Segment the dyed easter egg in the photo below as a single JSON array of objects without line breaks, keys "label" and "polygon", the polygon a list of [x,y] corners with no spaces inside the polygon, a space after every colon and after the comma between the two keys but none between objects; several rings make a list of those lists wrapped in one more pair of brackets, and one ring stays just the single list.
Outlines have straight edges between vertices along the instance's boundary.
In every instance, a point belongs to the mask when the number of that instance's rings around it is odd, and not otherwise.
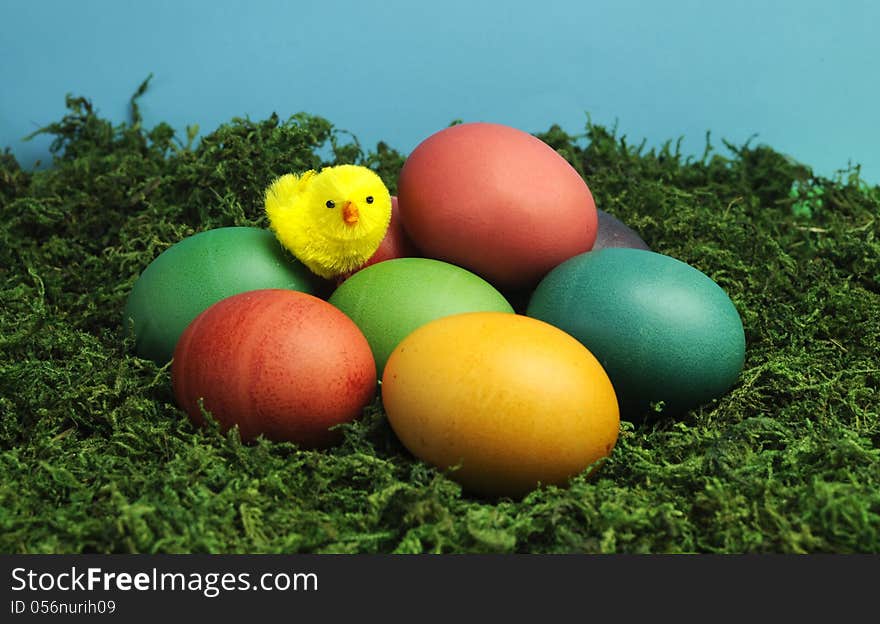
[{"label": "dyed easter egg", "polygon": [[596,207],[589,188],[574,168],[550,146],[528,133],[503,125],[487,123],[469,123],[449,127],[428,137],[413,150],[401,170],[398,184],[401,219],[407,232],[424,256],[446,261],[471,270],[501,289],[520,289],[532,287],[551,269],[570,257],[591,250],[596,236],[597,222]]},{"label": "dyed easter egg", "polygon": [[391,196],[392,213],[388,229],[385,236],[376,251],[365,264],[363,268],[390,259],[419,256],[420,254],[403,228],[400,217],[397,196]]},{"label": "dyed easter egg", "polygon": [[644,241],[637,232],[612,215],[597,208],[598,222],[598,233],[591,251],[612,247],[622,247],[649,250],[649,246]]},{"label": "dyed easter egg", "polygon": [[614,390],[602,366],[582,344],[560,330],[538,320],[519,315],[485,312],[450,316],[426,324],[409,335],[393,350],[383,374],[381,392],[388,420],[396,435],[414,456],[442,470],[454,468],[448,475],[469,491],[490,495],[521,496],[541,484],[564,486],[570,478],[595,465],[610,454],[618,438],[619,416]]},{"label": "dyed easter egg", "polygon": [[365,338],[354,323],[329,303],[305,293],[280,289],[267,289],[246,292],[221,300],[204,311],[185,329],[176,347],[171,369],[175,400],[197,425],[204,423],[200,403],[211,413],[223,429],[238,426],[242,439],[249,440],[261,435],[272,440],[294,442],[305,448],[326,447],[338,441],[342,435],[329,427],[354,420],[375,395],[377,378],[373,358]]},{"label": "dyed easter egg", "polygon": [[252,227],[229,227],[205,231],[186,238],[165,250],[149,264],[136,281],[128,297],[123,316],[127,331],[133,330],[136,354],[164,366],[171,358],[178,338],[190,322],[210,305],[226,297],[246,291],[267,288],[283,288],[311,293],[315,291],[318,282],[311,272],[283,249],[270,231]]},{"label": "dyed easter egg", "polygon": [[527,314],[557,326],[582,342],[600,361],[613,383],[625,417],[634,417],[648,409],[651,402],[664,402],[666,413],[674,413],[695,407],[724,394],[736,380],[744,364],[745,340],[742,322],[733,302],[717,283],[694,267],[668,256],[640,249],[608,248],[573,257],[550,272],[537,287],[528,306]]},{"label": "dyed easter egg", "polygon": [[375,357],[377,370],[380,375],[390,354],[400,341],[414,330],[428,322],[442,317],[465,312],[492,311],[512,313],[513,309],[503,296],[489,283],[469,271],[442,261],[423,258],[400,258],[377,263],[356,273],[337,288],[328,301],[347,314],[365,334]]}]

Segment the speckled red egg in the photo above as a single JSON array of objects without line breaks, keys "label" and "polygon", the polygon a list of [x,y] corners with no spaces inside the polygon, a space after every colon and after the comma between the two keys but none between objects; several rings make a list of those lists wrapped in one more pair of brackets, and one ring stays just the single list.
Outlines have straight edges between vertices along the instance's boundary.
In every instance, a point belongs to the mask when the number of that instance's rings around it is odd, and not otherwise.
[{"label": "speckled red egg", "polygon": [[392,213],[387,232],[375,253],[367,261],[362,268],[387,260],[408,257],[418,257],[419,253],[404,229],[401,222],[397,196],[391,196]]},{"label": "speckled red egg", "polygon": [[365,338],[355,323],[332,305],[311,295],[290,290],[267,289],[247,292],[221,300],[198,315],[184,331],[176,346],[172,363],[172,379],[175,399],[197,425],[204,422],[200,404],[216,419],[224,430],[237,425],[242,439],[249,440],[261,435],[273,440],[294,442],[305,448],[327,447],[342,437],[338,430],[330,431],[331,426],[355,420],[375,395],[377,379],[373,355]]},{"label": "speckled red egg", "polygon": [[453,126],[437,132],[418,145],[406,160],[399,177],[398,192],[402,222],[407,232],[424,256],[446,261],[473,271],[500,288],[524,288],[533,286],[550,270],[569,258],[590,250],[596,238],[597,218],[596,206],[588,186],[573,167],[551,147],[536,137],[512,127],[489,123],[467,123]]}]

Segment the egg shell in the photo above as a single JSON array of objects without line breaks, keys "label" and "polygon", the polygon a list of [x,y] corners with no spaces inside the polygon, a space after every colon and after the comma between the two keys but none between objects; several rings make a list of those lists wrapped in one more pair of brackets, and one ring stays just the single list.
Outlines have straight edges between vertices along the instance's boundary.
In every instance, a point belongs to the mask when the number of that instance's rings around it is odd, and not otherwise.
[{"label": "egg shell", "polygon": [[624,417],[633,418],[644,414],[652,402],[665,402],[665,413],[671,414],[692,408],[723,395],[735,382],[744,364],[745,338],[741,319],[732,301],[720,286],[699,270],[672,257],[644,250],[625,248],[605,248],[572,258],[549,273],[535,290],[526,314],[555,325],[580,340],[602,363],[615,387]]},{"label": "egg shell", "polygon": [[347,314],[358,326],[367,338],[375,357],[377,370],[380,375],[390,354],[400,341],[417,328],[435,319],[463,312],[492,311],[513,313],[513,309],[504,297],[490,284],[472,272],[442,261],[422,258],[399,258],[378,263],[360,271],[345,281],[327,300]]},{"label": "egg shell", "polygon": [[518,289],[532,287],[551,269],[570,257],[591,249],[596,236],[597,218],[595,203],[587,185],[572,166],[550,146],[528,133],[503,125],[488,123],[468,123],[453,126],[437,132],[418,145],[405,161],[398,180],[400,214],[406,231],[424,256],[446,261],[471,270],[501,289]]},{"label": "egg shell", "polygon": [[404,230],[399,213],[398,200],[396,196],[391,196],[392,213],[387,232],[375,253],[370,258],[362,268],[387,260],[408,257],[418,257],[420,253]]},{"label": "egg shell", "polygon": [[242,439],[250,440],[260,435],[272,440],[294,442],[305,448],[319,448],[335,444],[341,436],[338,430],[330,431],[329,427],[354,420],[375,395],[377,376],[369,346],[357,326],[340,311],[328,303],[311,295],[290,290],[268,289],[246,292],[224,299],[205,310],[186,328],[177,345],[172,363],[172,380],[175,399],[197,425],[203,423],[199,400],[225,430],[237,424]]},{"label": "egg shell", "polygon": [[282,288],[311,293],[315,292],[318,282],[314,275],[283,248],[269,230],[251,227],[229,227],[205,231],[186,238],[166,249],[147,266],[133,285],[122,317],[127,332],[133,330],[136,354],[164,366],[171,358],[177,341],[188,324],[201,312],[222,299],[245,291],[268,288]]},{"label": "egg shell", "polygon": [[452,315],[426,324],[404,339],[390,356],[383,376],[381,393],[388,420],[396,435],[412,454],[439,469],[456,468],[448,474],[471,492],[492,496],[521,496],[541,484],[565,485],[570,478],[593,466],[612,452],[617,440],[620,420],[614,390],[604,370],[593,355],[571,336],[545,323],[520,315],[487,312]]},{"label": "egg shell", "polygon": [[597,236],[591,251],[596,251],[610,247],[622,247],[649,250],[649,247],[636,231],[614,216],[600,209],[597,209],[598,221],[598,229]]}]

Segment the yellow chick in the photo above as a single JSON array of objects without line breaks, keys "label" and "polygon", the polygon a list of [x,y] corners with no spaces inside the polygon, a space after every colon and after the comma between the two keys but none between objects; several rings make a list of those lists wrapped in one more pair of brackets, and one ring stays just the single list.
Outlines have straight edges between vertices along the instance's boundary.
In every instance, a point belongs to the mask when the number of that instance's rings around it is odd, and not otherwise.
[{"label": "yellow chick", "polygon": [[385,235],[389,225],[392,210],[390,193],[378,175],[366,167],[355,165],[341,165],[323,168],[318,174],[312,169],[300,175],[286,174],[275,180],[265,191],[265,208],[270,227],[282,245],[317,275],[329,279],[350,273],[363,265],[375,252]]}]

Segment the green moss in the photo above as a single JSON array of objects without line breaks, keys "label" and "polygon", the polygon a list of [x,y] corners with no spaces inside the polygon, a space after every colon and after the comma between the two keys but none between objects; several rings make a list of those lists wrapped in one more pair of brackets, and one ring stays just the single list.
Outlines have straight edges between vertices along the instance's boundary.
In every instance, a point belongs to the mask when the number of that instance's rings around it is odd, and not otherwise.
[{"label": "green moss", "polygon": [[350,427],[341,446],[321,453],[264,441],[247,445],[213,427],[197,431],[174,404],[168,370],[133,356],[118,319],[135,278],[159,252],[196,231],[231,225],[265,226],[259,201],[265,184],[282,172],[340,162],[366,163],[380,173],[393,191],[403,156],[383,143],[368,151],[323,118],[302,114],[286,119],[234,119],[194,144],[195,127],[180,141],[167,124],[145,129],[136,106],[146,82],[133,99],[132,122],[115,126],[97,115],[88,99],[68,97],[69,115],[41,131],[53,135],[54,166],[42,171],[24,172],[7,151],[0,160],[0,552],[880,552],[880,363],[880,188],[865,185],[854,167],[828,180],[766,146],[726,145],[720,154],[709,142],[701,159],[685,158],[672,141],[654,151],[631,145],[615,131],[589,123],[580,137],[553,127],[542,135],[586,177],[599,206],[635,228],[653,249],[691,263],[725,288],[741,312],[747,336],[747,360],[740,381],[726,396],[679,418],[625,423],[614,454],[594,479],[576,478],[568,489],[540,488],[522,501],[477,499],[463,494],[454,482],[410,457],[394,438],[378,402]]}]

